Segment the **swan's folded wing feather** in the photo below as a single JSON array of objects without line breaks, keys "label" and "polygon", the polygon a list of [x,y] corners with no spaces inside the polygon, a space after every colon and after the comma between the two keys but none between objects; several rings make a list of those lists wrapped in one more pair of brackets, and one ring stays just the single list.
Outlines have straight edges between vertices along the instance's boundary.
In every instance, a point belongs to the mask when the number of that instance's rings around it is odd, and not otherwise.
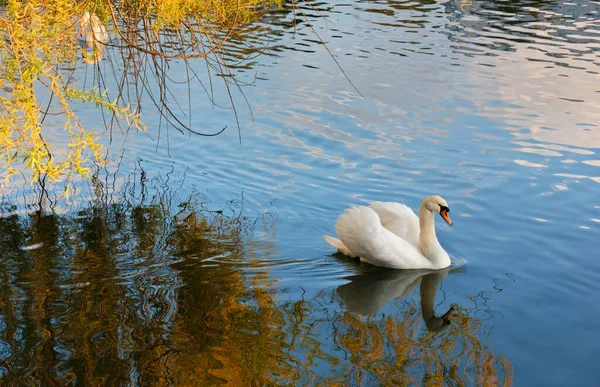
[{"label": "swan's folded wing feather", "polygon": [[336,225],[336,233],[338,237],[345,246],[357,256],[367,258],[372,255],[377,246],[374,242],[378,241],[381,227],[377,214],[368,207],[360,206],[346,209],[344,213],[339,216]]},{"label": "swan's folded wing feather", "polygon": [[338,219],[336,223],[336,232],[338,237],[347,248],[351,250],[354,254],[375,265],[393,268],[423,268],[423,260],[428,261],[422,255],[417,248],[410,243],[394,234],[382,226],[378,215],[372,208],[361,206],[346,210]]},{"label": "swan's folded wing feather", "polygon": [[392,202],[371,202],[370,206],[378,215],[382,226],[409,243],[417,249],[419,245],[419,220],[416,214],[410,208],[403,204]]}]

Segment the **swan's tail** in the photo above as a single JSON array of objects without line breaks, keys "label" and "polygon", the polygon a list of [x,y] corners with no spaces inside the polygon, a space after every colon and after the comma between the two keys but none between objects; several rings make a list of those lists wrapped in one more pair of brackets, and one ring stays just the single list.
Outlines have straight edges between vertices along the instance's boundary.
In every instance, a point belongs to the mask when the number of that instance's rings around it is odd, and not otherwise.
[{"label": "swan's tail", "polygon": [[325,235],[323,237],[328,244],[337,249],[343,254],[352,257],[358,257],[353,253],[345,246],[341,240]]}]

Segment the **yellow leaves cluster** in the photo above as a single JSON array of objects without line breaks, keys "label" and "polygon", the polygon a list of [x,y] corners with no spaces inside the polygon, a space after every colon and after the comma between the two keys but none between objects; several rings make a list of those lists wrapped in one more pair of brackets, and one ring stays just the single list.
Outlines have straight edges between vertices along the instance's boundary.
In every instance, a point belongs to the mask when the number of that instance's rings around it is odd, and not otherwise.
[{"label": "yellow leaves cluster", "polygon": [[[165,55],[162,49],[153,49],[149,42],[142,43],[125,39],[133,31],[122,31],[123,28],[137,28],[137,20],[143,20],[155,33],[149,40],[154,42],[159,30],[175,27],[187,26],[179,36],[182,40],[201,31],[230,29],[255,19],[260,10],[271,5],[281,5],[282,0],[141,0],[131,2],[111,2],[104,0],[87,0],[79,3],[69,0],[7,0],[4,14],[0,14],[0,30],[4,35],[0,42],[0,178],[5,180],[19,171],[29,175],[31,183],[45,176],[54,181],[70,181],[76,176],[89,177],[93,165],[104,165],[106,153],[99,139],[81,123],[71,105],[74,101],[93,104],[138,130],[146,130],[139,114],[135,109],[118,100],[110,100],[105,90],[82,90],[73,85],[73,69],[80,51],[76,36],[84,12],[91,12],[115,38],[120,38],[133,49],[152,55]],[[210,49],[193,40],[193,47],[209,52],[180,54],[186,57],[204,57],[218,46],[218,42]],[[53,115],[52,127],[45,121],[50,107]],[[119,20],[124,17],[131,18],[122,24]],[[40,101],[40,95],[46,96]]]},{"label": "yellow leaves cluster", "polygon": [[228,28],[252,21],[257,16],[256,7],[274,5],[280,6],[284,0],[172,0],[163,0],[159,1],[148,2],[150,13],[155,14],[158,22],[153,26],[160,29],[164,26],[178,27],[184,22],[192,16],[193,17],[220,27]]},{"label": "yellow leaves cluster", "polygon": [[[72,101],[91,102],[103,107],[116,116],[124,118],[129,125],[144,129],[139,116],[128,106],[120,106],[116,101],[111,102],[106,99],[106,94],[97,90],[79,91],[71,86],[70,72],[60,69],[65,65],[73,65],[79,50],[75,32],[77,16],[84,10],[75,3],[67,0],[33,1],[22,2],[11,0],[7,2],[6,13],[0,17],[0,28],[5,38],[0,40],[0,178],[6,179],[20,171],[29,175],[32,183],[42,177],[47,177],[54,181],[71,181],[75,175],[89,177],[92,163],[102,165],[105,159],[100,139],[82,125],[71,106]],[[38,98],[43,87],[52,103],[60,106],[63,128],[69,141],[68,145],[48,141],[44,135],[56,137],[56,128],[48,128],[44,123],[48,101],[40,102]]]}]

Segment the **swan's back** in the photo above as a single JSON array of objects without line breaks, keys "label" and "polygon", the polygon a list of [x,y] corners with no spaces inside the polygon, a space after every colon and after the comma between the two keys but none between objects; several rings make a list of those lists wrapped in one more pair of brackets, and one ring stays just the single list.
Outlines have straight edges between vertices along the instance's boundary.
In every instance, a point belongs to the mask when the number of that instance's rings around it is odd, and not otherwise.
[{"label": "swan's back", "polygon": [[419,234],[420,230],[418,217],[409,207],[401,203],[389,202],[373,202],[369,205],[378,215],[382,226],[409,243],[416,248],[419,248]]}]

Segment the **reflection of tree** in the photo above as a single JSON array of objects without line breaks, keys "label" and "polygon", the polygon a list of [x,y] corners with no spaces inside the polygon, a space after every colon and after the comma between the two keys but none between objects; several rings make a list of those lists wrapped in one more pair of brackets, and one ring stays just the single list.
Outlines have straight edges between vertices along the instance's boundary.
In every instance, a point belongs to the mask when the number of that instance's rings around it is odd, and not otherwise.
[{"label": "reflection of tree", "polygon": [[[42,380],[63,383],[75,382],[90,385],[116,384],[128,380],[136,380],[145,385],[184,378],[186,370],[212,370],[217,359],[213,346],[236,337],[229,332],[235,328],[228,321],[239,316],[255,325],[252,329],[260,329],[265,319],[271,316],[269,298],[265,299],[268,278],[266,273],[246,274],[241,268],[241,263],[256,260],[253,255],[268,254],[269,244],[250,240],[249,234],[262,224],[236,214],[232,217],[202,209],[202,203],[183,202],[175,215],[171,210],[171,203],[152,199],[148,202],[139,199],[148,192],[142,188],[143,195],[112,205],[110,200],[99,200],[93,205],[68,215],[36,213],[28,217],[10,215],[0,219],[0,244],[2,275],[0,315],[5,324],[0,331],[0,346],[10,355],[0,356],[0,375],[14,381]],[[190,356],[209,354],[203,367],[190,367]],[[44,242],[41,248],[28,251],[19,248],[35,242]],[[267,232],[272,224],[266,215],[263,224]],[[250,343],[248,348],[266,347],[266,342],[261,345]],[[174,374],[171,366],[180,366],[182,372]],[[249,369],[244,364],[241,358],[238,368]],[[268,314],[258,319],[264,313],[255,311],[268,310]],[[224,262],[217,261],[219,256],[227,258]],[[245,363],[255,364],[254,357]]]},{"label": "reflection of tree", "polygon": [[380,385],[439,385],[443,384],[458,385],[489,385],[512,385],[512,366],[505,358],[496,356],[484,346],[478,333],[480,322],[471,317],[467,310],[460,309],[456,311],[449,330],[441,334],[428,333],[423,330],[421,316],[415,304],[409,304],[396,315],[383,317],[380,321],[374,320],[363,320],[346,312],[340,318],[343,329],[338,338],[337,342],[350,357],[351,363],[326,382],[353,385],[371,384],[375,381]]},{"label": "reflection of tree", "polygon": [[[309,298],[283,300],[274,280],[262,258],[273,256],[273,223],[268,214],[255,220],[227,210],[210,210],[200,194],[180,203],[171,203],[172,196],[137,187],[121,201],[98,200],[91,206],[66,215],[39,212],[27,216],[11,215],[0,217],[0,377],[18,384],[115,385],[127,383],[143,385],[322,385],[491,384],[511,384],[512,365],[484,344],[483,326],[471,311],[457,307],[450,326],[441,333],[428,332],[423,321],[430,319],[434,308],[409,298],[390,307],[391,314],[376,314],[365,319],[348,311],[342,313],[337,291],[328,288]],[[425,277],[420,281],[422,294],[425,285],[435,291],[441,278]],[[39,249],[25,250],[19,247],[42,241]],[[251,235],[260,230],[267,236],[261,240]]]}]

